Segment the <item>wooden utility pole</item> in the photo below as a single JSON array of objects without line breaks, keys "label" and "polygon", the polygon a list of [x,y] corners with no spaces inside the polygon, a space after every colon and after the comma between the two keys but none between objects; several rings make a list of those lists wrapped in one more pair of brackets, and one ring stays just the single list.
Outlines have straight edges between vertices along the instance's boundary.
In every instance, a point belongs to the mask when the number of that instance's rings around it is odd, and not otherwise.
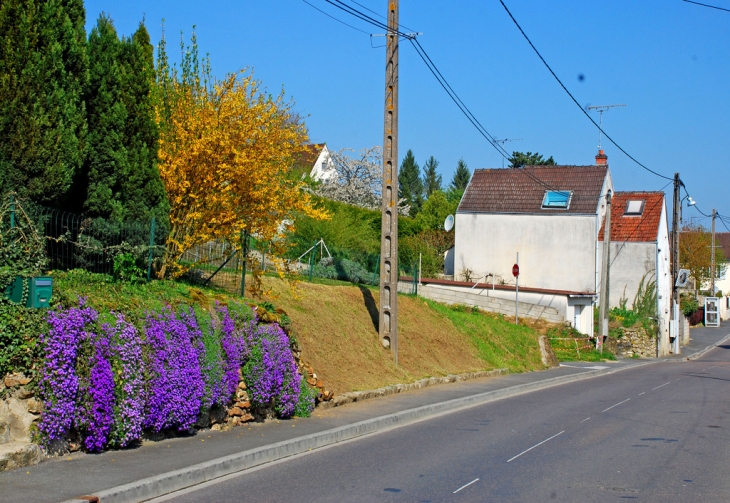
[{"label": "wooden utility pole", "polygon": [[715,297],[715,270],[716,266],[715,257],[715,227],[716,209],[713,208],[712,213],[712,227],[711,250],[711,280],[710,297]]},{"label": "wooden utility pole", "polygon": [[678,354],[680,346],[679,343],[679,332],[680,320],[678,307],[680,299],[677,285],[677,281],[679,270],[679,228],[681,216],[681,200],[680,196],[681,182],[679,177],[679,173],[675,173],[674,178],[673,210],[672,239],[671,249],[672,255],[671,269],[672,277],[672,307],[671,309],[673,322],[670,337],[674,338],[673,353]]},{"label": "wooden utility pole", "polygon": [[601,319],[600,334],[596,338],[596,350],[602,351],[604,339],[608,337],[609,331],[609,301],[610,293],[609,295],[610,244],[611,218],[612,196],[610,189],[606,195],[606,211],[604,231],[604,241],[602,261],[602,271],[600,301],[600,321]]},{"label": "wooden utility pole", "polygon": [[383,162],[382,205],[380,279],[380,300],[379,331],[381,342],[385,347],[391,347],[396,365],[398,361],[397,302],[398,264],[398,151],[397,144],[398,122],[398,0],[388,0],[388,32],[386,36],[386,63]]}]

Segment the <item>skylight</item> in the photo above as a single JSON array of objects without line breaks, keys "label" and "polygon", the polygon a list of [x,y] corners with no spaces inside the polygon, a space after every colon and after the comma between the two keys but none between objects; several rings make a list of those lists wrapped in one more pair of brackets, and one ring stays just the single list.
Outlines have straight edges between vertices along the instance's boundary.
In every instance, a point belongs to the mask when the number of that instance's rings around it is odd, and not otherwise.
[{"label": "skylight", "polygon": [[642,214],[643,212],[645,201],[643,200],[628,200],[626,206],[624,214],[629,216],[633,215],[637,216]]},{"label": "skylight", "polygon": [[546,191],[542,204],[542,209],[568,209],[572,195],[572,191]]}]

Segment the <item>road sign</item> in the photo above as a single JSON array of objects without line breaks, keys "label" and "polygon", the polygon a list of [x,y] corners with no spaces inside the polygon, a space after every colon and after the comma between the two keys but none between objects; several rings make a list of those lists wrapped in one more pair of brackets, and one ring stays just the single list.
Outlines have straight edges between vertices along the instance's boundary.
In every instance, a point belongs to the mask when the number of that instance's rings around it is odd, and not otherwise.
[{"label": "road sign", "polygon": [[518,277],[519,275],[519,266],[516,262],[513,266],[512,271],[512,273],[514,277]]}]

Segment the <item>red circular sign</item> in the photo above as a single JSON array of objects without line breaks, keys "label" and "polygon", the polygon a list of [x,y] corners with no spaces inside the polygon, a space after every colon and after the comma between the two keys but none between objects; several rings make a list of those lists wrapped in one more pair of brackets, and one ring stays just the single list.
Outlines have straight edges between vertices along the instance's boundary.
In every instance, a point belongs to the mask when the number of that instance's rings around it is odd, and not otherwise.
[{"label": "red circular sign", "polygon": [[519,275],[519,266],[518,264],[514,264],[512,269],[512,273],[514,277],[518,277]]}]

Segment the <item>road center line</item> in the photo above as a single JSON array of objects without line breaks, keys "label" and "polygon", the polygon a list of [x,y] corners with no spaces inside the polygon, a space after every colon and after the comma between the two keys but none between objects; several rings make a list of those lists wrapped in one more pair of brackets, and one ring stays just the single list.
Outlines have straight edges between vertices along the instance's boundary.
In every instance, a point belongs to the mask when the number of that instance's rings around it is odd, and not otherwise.
[{"label": "road center line", "polygon": [[655,390],[667,385],[671,383],[672,382],[669,382],[665,383],[661,385],[654,388],[651,389],[654,390]]},{"label": "road center line", "polygon": [[643,392],[638,395],[640,396],[644,394],[646,393],[644,392]]},{"label": "road center line", "polygon": [[627,399],[612,406],[608,408],[603,410],[602,412],[605,412],[613,408],[626,402],[630,400],[630,398],[627,398]]},{"label": "road center line", "polygon": [[582,421],[581,420],[581,424],[584,422],[588,421],[590,418],[587,418]]},{"label": "road center line", "polygon": [[563,430],[555,435],[529,448],[508,460],[507,463],[508,463],[514,460],[533,449],[553,439],[562,434],[566,430]]},{"label": "road center line", "polygon": [[480,480],[477,478],[472,481],[461,487],[453,492],[453,494],[455,494],[467,487]]}]

